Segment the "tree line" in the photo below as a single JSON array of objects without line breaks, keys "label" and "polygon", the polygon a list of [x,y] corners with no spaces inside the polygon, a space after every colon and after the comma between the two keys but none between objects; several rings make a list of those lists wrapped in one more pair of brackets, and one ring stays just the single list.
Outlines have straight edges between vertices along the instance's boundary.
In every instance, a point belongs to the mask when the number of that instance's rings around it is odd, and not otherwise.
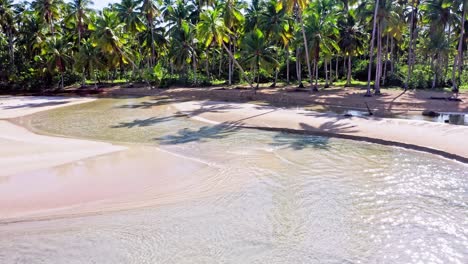
[{"label": "tree line", "polygon": [[179,82],[199,86],[222,81],[229,85],[238,82],[248,83],[255,90],[260,82],[271,81],[273,88],[279,82],[305,84],[312,91],[317,91],[320,83],[327,87],[340,80],[348,87],[355,80],[367,82],[367,95],[379,94],[381,86],[399,86],[405,88],[424,88],[451,87],[455,91],[468,82],[464,67],[468,24],[466,20],[467,0],[208,0],[123,0],[100,10],[93,10],[91,0],[75,0],[68,2],[57,0],[37,0],[30,2],[15,3],[11,0],[0,0],[0,86],[16,89],[40,89],[54,86],[61,88],[72,83],[90,84],[108,80],[121,79],[146,82],[152,86],[164,86]]}]

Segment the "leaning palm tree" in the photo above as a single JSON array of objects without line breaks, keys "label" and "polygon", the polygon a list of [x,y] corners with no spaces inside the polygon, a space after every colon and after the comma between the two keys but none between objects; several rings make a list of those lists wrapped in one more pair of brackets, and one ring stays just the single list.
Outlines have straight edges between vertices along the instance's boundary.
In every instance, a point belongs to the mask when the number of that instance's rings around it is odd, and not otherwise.
[{"label": "leaning palm tree", "polygon": [[275,58],[275,47],[269,43],[262,31],[258,29],[256,29],[245,36],[242,41],[242,50],[243,56],[245,63],[249,64],[253,67],[255,72],[257,76],[257,84],[254,93],[259,88],[260,78],[260,69],[268,69],[277,68],[278,62]]},{"label": "leaning palm tree", "polygon": [[217,9],[207,9],[200,14],[200,20],[197,26],[197,31],[199,38],[204,41],[205,47],[209,47],[213,43],[225,49],[228,54],[234,63],[239,69],[241,72],[243,77],[247,80],[249,84],[252,89],[254,88],[251,80],[247,77],[243,68],[238,62],[231,51],[226,45],[229,40],[229,36],[230,30],[226,26],[223,19],[221,10]]}]

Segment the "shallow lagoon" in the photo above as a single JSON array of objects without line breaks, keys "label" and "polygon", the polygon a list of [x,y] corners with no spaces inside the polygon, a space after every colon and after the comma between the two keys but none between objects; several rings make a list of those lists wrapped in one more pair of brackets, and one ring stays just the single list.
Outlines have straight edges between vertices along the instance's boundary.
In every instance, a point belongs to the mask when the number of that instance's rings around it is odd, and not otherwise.
[{"label": "shallow lagoon", "polygon": [[[196,122],[178,114],[165,99],[131,98],[127,99],[107,99],[36,114],[17,121],[44,133],[125,143],[131,147],[158,148],[185,158],[194,159],[209,168],[203,177],[194,172],[192,182],[165,195],[178,198],[166,203],[157,203],[157,196],[143,207],[92,215],[7,224],[0,225],[0,263],[295,263],[415,263],[419,262],[448,263],[464,263],[468,257],[468,166],[428,154],[396,148],[340,139],[241,129]],[[81,163],[61,166],[59,177],[66,177],[69,170],[90,173],[97,162],[90,160]],[[149,176],[158,177],[158,171],[142,170]],[[116,163],[114,159],[104,160],[101,165]],[[211,111],[228,111],[228,109],[211,109]],[[163,183],[168,186],[172,184],[170,180]],[[163,186],[146,186],[150,189]],[[174,181],[187,179],[176,177]]]}]

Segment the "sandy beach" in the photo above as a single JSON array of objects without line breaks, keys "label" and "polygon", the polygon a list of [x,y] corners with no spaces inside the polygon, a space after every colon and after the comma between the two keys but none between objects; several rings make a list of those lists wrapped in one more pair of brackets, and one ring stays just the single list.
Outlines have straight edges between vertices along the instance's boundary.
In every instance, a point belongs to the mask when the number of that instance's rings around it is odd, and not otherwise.
[{"label": "sandy beach", "polygon": [[466,162],[468,162],[468,127],[414,120],[376,118],[372,117],[345,117],[341,115],[328,113],[320,113],[311,111],[287,109],[243,103],[231,103],[207,101],[174,103],[179,110],[199,120],[211,123],[223,123],[230,125],[257,128],[264,128],[272,130],[289,130],[297,132],[309,132],[329,136],[336,136],[344,138],[360,140],[383,144],[400,146],[425,151]]},{"label": "sandy beach", "polygon": [[[223,184],[210,182],[215,178],[209,176],[218,173],[218,168],[198,160],[168,152],[155,147],[134,146],[128,145],[122,146],[104,142],[38,135],[10,122],[7,118],[13,118],[70,105],[90,102],[96,99],[27,97],[0,97],[0,128],[0,167],[0,222],[11,222],[118,210],[145,206],[171,203],[210,195],[240,186],[248,181],[248,177],[234,177],[222,178]],[[200,121],[213,124],[223,123],[227,125],[325,135],[368,141],[377,143],[401,146],[433,153],[466,162],[468,158],[468,127],[421,121],[357,117],[345,118],[343,116],[296,109],[296,110],[245,103],[231,103],[211,101],[189,101],[169,103],[185,114]],[[210,188],[211,184],[225,187],[216,189]]]}]

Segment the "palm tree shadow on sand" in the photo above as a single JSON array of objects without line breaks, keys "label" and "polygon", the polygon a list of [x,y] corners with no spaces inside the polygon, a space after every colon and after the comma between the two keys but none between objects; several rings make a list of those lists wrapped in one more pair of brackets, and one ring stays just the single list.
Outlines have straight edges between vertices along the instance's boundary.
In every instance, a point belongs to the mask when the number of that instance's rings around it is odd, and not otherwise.
[{"label": "palm tree shadow on sand", "polygon": [[317,149],[330,149],[329,142],[329,138],[321,136],[303,135],[296,134],[284,132],[281,132],[273,137],[274,142],[269,145],[276,147],[286,148],[296,150],[302,150],[310,148]]},{"label": "palm tree shadow on sand", "polygon": [[227,137],[231,135],[239,130],[241,124],[238,122],[226,122],[211,126],[205,126],[198,129],[194,129],[186,128],[180,130],[174,135],[169,135],[157,138],[154,139],[163,145],[170,145],[183,144],[193,142],[203,142],[210,139],[219,139]]},{"label": "palm tree shadow on sand", "polygon": [[145,119],[136,119],[132,121],[126,122],[121,122],[117,125],[111,126],[111,128],[127,128],[142,127],[146,127],[155,125],[160,123],[169,121],[174,119],[174,116],[169,116],[165,117],[153,117]]}]

